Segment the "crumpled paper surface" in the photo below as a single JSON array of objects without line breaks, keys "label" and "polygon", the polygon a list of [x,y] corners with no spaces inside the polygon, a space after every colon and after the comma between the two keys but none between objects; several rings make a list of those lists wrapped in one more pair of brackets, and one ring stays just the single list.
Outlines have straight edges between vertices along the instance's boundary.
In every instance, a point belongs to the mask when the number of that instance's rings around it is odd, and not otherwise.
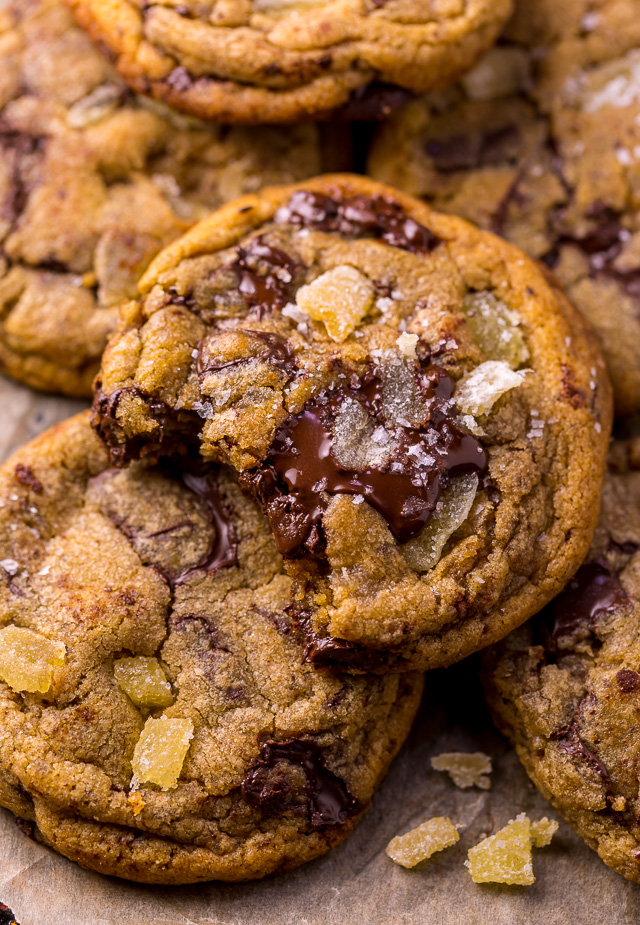
[{"label": "crumpled paper surface", "polygon": [[[411,735],[364,819],[346,841],[323,858],[282,877],[241,885],[215,883],[175,888],[147,887],[89,873],[23,835],[10,813],[0,810],[0,900],[11,907],[20,925],[576,925],[632,925],[640,922],[640,888],[608,869],[563,820],[550,848],[533,851],[536,882],[531,888],[474,884],[464,866],[467,849],[524,810],[533,820],[545,815],[560,819],[529,782],[514,753],[491,727],[476,675],[476,661],[472,659],[450,669],[429,674],[422,708]],[[39,395],[0,378],[0,457],[1,461],[30,438],[83,407],[83,403]],[[435,815],[444,815],[461,824],[459,844],[432,858],[421,868],[409,871],[396,866],[383,852],[389,840]],[[443,751],[485,751],[493,758],[492,790],[457,789],[446,774],[432,770],[429,759]]]}]

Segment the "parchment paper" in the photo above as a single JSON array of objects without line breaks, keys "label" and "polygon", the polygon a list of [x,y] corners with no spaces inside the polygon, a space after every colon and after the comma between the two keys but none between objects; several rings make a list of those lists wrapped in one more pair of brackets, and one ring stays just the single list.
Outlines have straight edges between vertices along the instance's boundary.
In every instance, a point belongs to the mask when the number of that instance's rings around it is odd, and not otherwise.
[{"label": "parchment paper", "polygon": [[[550,848],[534,851],[535,884],[530,888],[474,885],[464,865],[468,848],[524,810],[534,819],[546,815],[559,818],[529,782],[514,753],[491,727],[476,676],[476,662],[472,659],[449,670],[429,673],[423,706],[412,733],[365,818],[348,840],[323,858],[288,875],[246,885],[211,884],[174,888],[146,887],[91,874],[29,839],[18,829],[11,814],[0,810],[0,900],[12,908],[20,925],[451,925],[629,925],[640,922],[640,889],[608,869],[563,820]],[[4,458],[33,436],[83,407],[82,403],[39,395],[0,378],[0,458]],[[432,858],[422,869],[407,871],[392,863],[383,852],[388,840],[434,815],[447,815],[464,826],[459,844]],[[431,770],[430,756],[453,750],[488,752],[494,760],[491,791],[458,790],[444,774]]]}]

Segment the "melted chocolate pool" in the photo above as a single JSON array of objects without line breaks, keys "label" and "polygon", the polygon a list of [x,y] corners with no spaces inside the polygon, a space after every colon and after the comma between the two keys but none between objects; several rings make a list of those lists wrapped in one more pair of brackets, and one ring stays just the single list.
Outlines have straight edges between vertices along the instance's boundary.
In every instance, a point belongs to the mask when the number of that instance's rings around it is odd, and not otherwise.
[{"label": "melted chocolate pool", "polygon": [[[379,383],[374,374],[360,387],[332,391],[311,400],[300,414],[292,417],[277,433],[266,460],[260,468],[243,474],[240,483],[258,499],[268,517],[279,549],[284,555],[295,555],[305,546],[308,552],[317,553],[322,550],[321,520],[332,494],[359,495],[383,516],[397,540],[403,543],[419,534],[428,520],[450,476],[463,472],[483,472],[487,465],[487,455],[475,437],[464,432],[453,423],[450,412],[454,383],[444,371],[434,365],[420,373],[420,384],[426,407],[430,407],[429,421],[421,427],[394,426],[395,447],[393,458],[383,466],[352,469],[341,466],[332,452],[334,437],[330,426],[342,402],[347,398],[358,400],[375,420],[384,421]],[[427,466],[419,458],[432,460]]]}]

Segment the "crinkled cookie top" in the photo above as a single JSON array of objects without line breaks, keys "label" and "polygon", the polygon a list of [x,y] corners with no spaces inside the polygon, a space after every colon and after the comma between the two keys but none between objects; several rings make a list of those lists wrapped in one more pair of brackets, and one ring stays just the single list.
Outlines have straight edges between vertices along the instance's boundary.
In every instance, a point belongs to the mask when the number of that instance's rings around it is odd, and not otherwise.
[{"label": "crinkled cookie top", "polygon": [[[461,657],[541,607],[587,551],[596,514],[610,423],[609,388],[598,351],[576,313],[523,253],[458,219],[442,216],[389,188],[358,177],[336,176],[268,190],[225,207],[164,252],[144,276],[142,299],[123,307],[120,332],[107,347],[94,403],[95,423],[118,465],[141,455],[171,455],[197,445],[205,457],[225,462],[237,471],[241,487],[261,505],[296,583],[294,605],[311,635],[358,643],[376,652],[377,666],[441,664]],[[340,652],[325,639],[312,645],[314,655],[370,663],[356,646]]]}]

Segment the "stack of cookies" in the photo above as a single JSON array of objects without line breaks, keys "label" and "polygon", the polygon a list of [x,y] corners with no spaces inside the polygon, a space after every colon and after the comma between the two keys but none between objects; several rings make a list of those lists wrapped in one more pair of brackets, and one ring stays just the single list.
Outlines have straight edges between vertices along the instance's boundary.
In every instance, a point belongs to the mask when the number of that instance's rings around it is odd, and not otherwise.
[{"label": "stack of cookies", "polygon": [[[36,838],[90,870],[154,884],[253,879],[294,868],[342,841],[362,816],[411,727],[427,670],[445,667],[481,650],[488,703],[537,786],[611,867],[640,882],[640,748],[636,732],[640,689],[640,442],[620,439],[609,453],[613,411],[626,423],[640,406],[640,23],[629,0],[461,0],[12,0],[0,9],[0,364],[6,374],[32,388],[93,400],[93,406],[27,444],[0,468],[0,803],[26,822]],[[458,835],[443,819],[412,843],[413,864],[427,857],[435,832],[451,845]],[[525,821],[527,846],[548,836]],[[353,171],[366,144],[366,177]]]}]

